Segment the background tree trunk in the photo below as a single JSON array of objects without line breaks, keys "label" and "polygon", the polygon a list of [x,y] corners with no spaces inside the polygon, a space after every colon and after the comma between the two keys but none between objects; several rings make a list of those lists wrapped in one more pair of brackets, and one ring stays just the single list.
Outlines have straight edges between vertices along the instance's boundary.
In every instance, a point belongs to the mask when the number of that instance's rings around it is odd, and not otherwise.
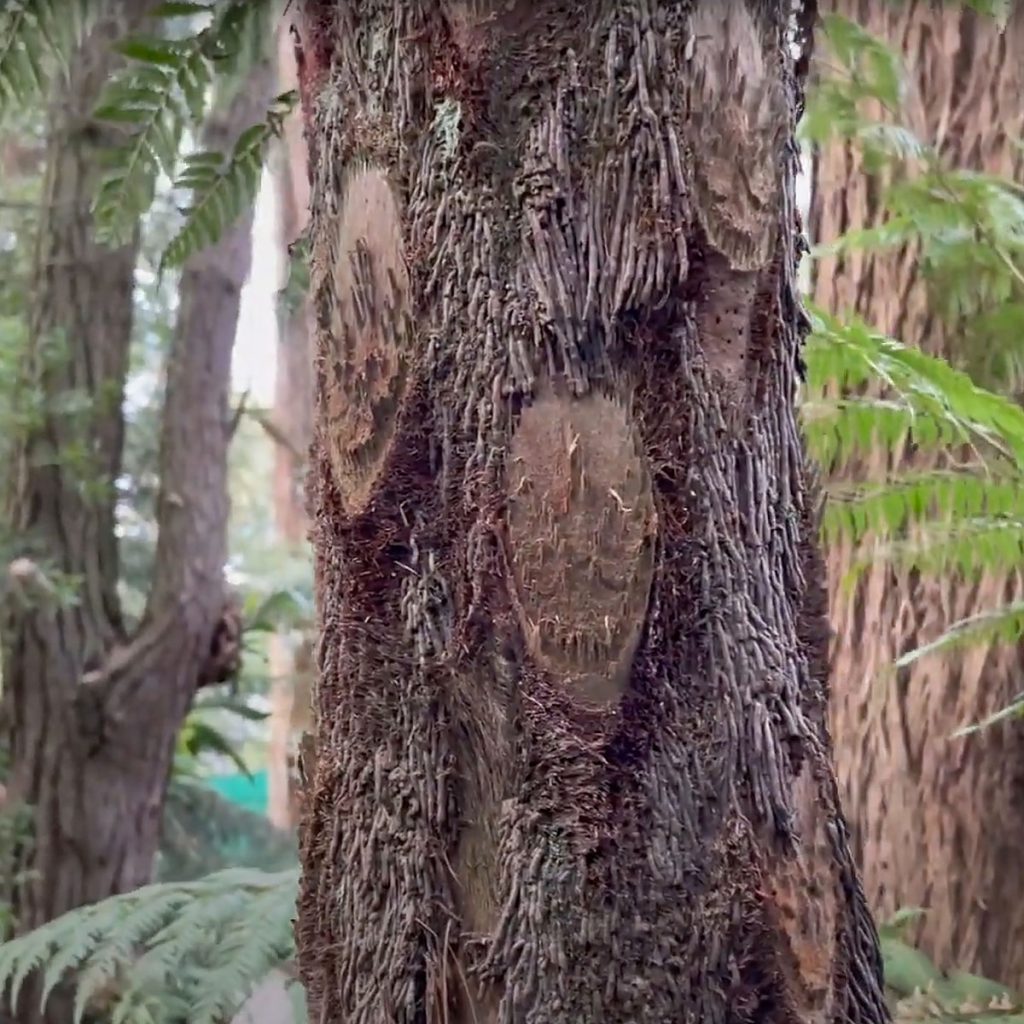
[{"label": "background tree trunk", "polygon": [[798,245],[793,198],[800,71],[787,50],[787,7],[750,0],[551,2],[427,0],[403,4],[309,0],[298,9],[300,72],[313,169],[313,299],[317,317],[317,443],[312,479],[321,634],[312,784],[304,818],[298,940],[313,1020],[336,1022],[607,1022],[881,1020],[880,963],[836,799],[826,724],[826,613],[815,504],[792,404],[803,319],[794,289]]},{"label": "background tree trunk", "polygon": [[[305,297],[279,316],[274,423],[284,436],[275,449],[274,505],[276,522],[283,544],[290,550],[306,552],[308,540],[304,485],[308,451],[312,438],[313,359],[311,340],[311,307]],[[271,638],[270,663],[272,674],[269,767],[269,818],[282,829],[297,825],[298,809],[294,755],[296,734],[308,727],[308,706],[311,699],[312,637],[275,635]],[[280,239],[283,249],[300,239],[308,224],[309,192],[308,170],[300,110],[295,110],[286,120],[276,179]],[[282,90],[298,87],[294,47],[286,21],[281,24],[278,59]]]},{"label": "background tree trunk", "polygon": [[[90,206],[100,181],[102,151],[116,142],[117,130],[90,118],[102,89],[119,61],[111,44],[141,23],[146,5],[117,4],[73,58],[69,79],[58,86],[48,116],[44,183],[29,323],[31,372],[38,383],[41,425],[23,437],[18,470],[6,496],[11,532],[24,538],[25,556],[10,565],[11,600],[4,628],[4,692],[11,738],[11,792],[34,807],[37,829],[27,866],[36,879],[17,895],[18,921],[27,929],[52,917],[51,907],[64,909],[84,901],[93,887],[117,886],[116,876],[136,877],[141,871],[129,851],[102,861],[106,878],[98,880],[99,865],[66,845],[64,833],[88,831],[99,848],[107,846],[109,829],[126,828],[116,803],[93,824],[83,820],[82,758],[69,751],[68,734],[89,729],[89,707],[75,703],[78,682],[124,634],[116,592],[118,575],[114,483],[120,471],[123,440],[122,400],[131,338],[137,241],[113,250],[95,242]],[[57,575],[79,584],[76,603],[61,602],[48,581]]]},{"label": "background tree trunk", "polygon": [[[250,267],[250,219],[244,217],[211,249],[186,264],[180,286],[180,312],[169,361],[161,446],[158,548],[148,607],[137,632],[127,635],[118,609],[114,482],[120,473],[123,421],[121,406],[131,331],[135,245],[109,251],[95,241],[91,207],[111,129],[92,120],[91,111],[113,67],[111,42],[123,33],[140,5],[124,2],[121,15],[103,24],[74,58],[71,79],[59,88],[49,130],[46,201],[33,303],[32,352],[47,405],[41,426],[24,438],[11,520],[30,546],[11,566],[4,629],[4,694],[11,752],[10,791],[33,808],[34,836],[19,866],[31,874],[13,905],[19,930],[29,930],[72,908],[148,882],[159,838],[162,806],[176,735],[197,686],[214,678],[223,657],[226,547],[230,369],[240,290]],[[231,103],[210,117],[203,142],[211,148],[227,148],[242,130],[263,117],[273,81],[261,66]],[[61,601],[51,582],[69,576],[77,600]],[[84,415],[68,415],[69,395],[90,399]],[[33,1021],[35,1006],[26,1004],[18,1021]]]},{"label": "background tree trunk", "polygon": [[[902,654],[930,640],[957,619],[1019,597],[1019,578],[986,578],[979,583],[896,570],[876,558],[853,593],[841,582],[857,552],[838,546],[829,553],[831,614],[834,629],[832,723],[839,777],[869,904],[884,916],[904,905],[929,908],[918,933],[923,946],[942,966],[972,970],[1024,987],[1024,915],[1015,867],[1024,834],[1024,805],[1020,798],[1024,759],[1017,726],[996,727],[967,739],[951,740],[953,730],[1003,707],[1020,689],[1021,651],[1003,646],[976,647],[922,660],[894,674],[892,664]],[[902,52],[912,76],[906,114],[916,135],[937,146],[946,164],[1022,180],[1022,154],[1016,142],[1024,130],[1024,9],[1018,4],[1003,35],[993,21],[958,5],[935,2],[894,5],[864,0],[829,0],[827,7],[855,21]],[[918,271],[916,249],[882,253],[855,251],[815,264],[815,300],[840,316],[855,311],[879,330],[955,362],[963,357],[963,332],[942,321]],[[881,189],[852,148],[835,146],[815,157],[811,225],[813,241],[826,243],[845,231],[878,224],[883,214]],[[884,474],[892,457],[881,452],[873,464],[856,468],[874,476]],[[892,462],[921,465],[921,457],[904,450]]]}]

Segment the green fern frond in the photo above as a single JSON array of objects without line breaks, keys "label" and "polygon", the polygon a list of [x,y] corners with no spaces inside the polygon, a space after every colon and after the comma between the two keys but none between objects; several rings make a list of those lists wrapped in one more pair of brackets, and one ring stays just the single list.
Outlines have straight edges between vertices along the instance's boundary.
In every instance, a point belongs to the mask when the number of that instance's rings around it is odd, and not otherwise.
[{"label": "green fern frond", "polygon": [[14,111],[39,102],[45,92],[54,70],[66,70],[72,52],[102,15],[107,5],[106,0],[8,0],[0,9],[0,124]]},{"label": "green fern frond", "polygon": [[101,184],[94,208],[99,237],[105,241],[116,244],[125,240],[135,228],[138,219],[152,204],[160,171],[173,176],[182,139],[191,114],[210,82],[209,72],[195,45],[164,43],[162,50],[150,43],[138,43],[123,47],[132,55],[151,54],[151,62],[142,66],[133,66],[109,85],[96,112],[97,117],[115,121],[129,129],[129,140],[108,156],[110,167]]},{"label": "green fern frond", "polygon": [[987,716],[979,722],[966,724],[953,733],[953,738],[963,737],[983,730],[1008,719],[1024,717],[1024,692],[1016,695],[1008,705]]},{"label": "green fern frond", "polygon": [[[851,232],[816,251],[816,255],[905,248],[912,253],[932,311],[957,339],[958,367],[881,336],[860,323],[841,324],[817,311],[807,351],[808,388],[800,413],[810,449],[832,470],[844,467],[846,479],[831,485],[823,526],[826,540],[872,541],[847,577],[853,582],[870,562],[880,559],[932,573],[952,570],[967,578],[991,569],[1005,575],[1024,566],[1024,413],[1016,401],[979,386],[967,371],[1019,396],[1024,367],[1024,188],[1014,180],[947,166],[938,150],[921,142],[909,129],[902,108],[903,76],[899,53],[849,20],[829,15],[825,20],[830,72],[811,95],[802,132],[814,144],[840,138],[856,151],[880,198],[879,223]],[[1018,641],[1024,633],[1024,612],[1015,604],[963,619],[926,646],[903,655],[900,665],[961,644]],[[909,476],[902,471],[907,458],[926,450],[934,470]],[[970,5],[990,16],[1005,17],[1009,4],[981,2]],[[1018,702],[987,721],[1012,713]]]},{"label": "green fern frond", "polygon": [[217,152],[198,152],[186,158],[184,168],[175,183],[176,187],[192,190],[194,200],[185,212],[185,223],[166,249],[162,263],[163,268],[181,266],[190,256],[216,241],[224,232],[254,201],[259,188],[266,148],[271,139],[281,134],[284,119],[293,108],[296,100],[295,92],[287,92],[275,98],[268,109],[266,119],[243,132],[226,163]]},{"label": "green fern frond", "polygon": [[[1002,455],[1013,466],[1024,467],[1024,410],[1013,401],[976,385],[970,376],[952,367],[949,363],[875,332],[855,317],[844,323],[817,308],[811,307],[813,330],[806,347],[807,385],[812,402],[836,388],[845,393],[872,384],[884,384],[895,415],[901,408],[914,429],[916,443],[924,439],[946,442],[952,438],[977,447],[987,457]],[[855,401],[846,401],[847,415],[856,418],[859,407]],[[854,451],[861,427],[849,438]],[[879,416],[880,424],[885,427],[885,415]]]},{"label": "green fern frond", "polygon": [[805,400],[801,405],[801,417],[811,454],[825,467],[838,468],[853,459],[881,451],[896,454],[908,443],[921,448],[935,449],[965,443],[964,433],[959,424],[947,417],[935,414],[933,409],[900,397],[845,396],[834,398],[819,395]]},{"label": "green fern frond", "polygon": [[897,662],[897,667],[908,665],[927,655],[969,644],[1000,642],[1016,642],[1024,633],[1024,602],[1017,601],[961,619],[951,625],[936,639],[903,655]]},{"label": "green fern frond", "polygon": [[43,969],[44,1002],[69,972],[76,984],[76,1021],[80,1021],[95,999],[114,1000],[107,1008],[115,1020],[144,1020],[157,1024],[183,1019],[202,1024],[216,1024],[232,1015],[270,971],[287,963],[294,957],[292,921],[297,891],[297,870],[271,873],[231,868],[190,883],[165,883],[149,886],[69,913],[28,934],[0,945],[0,991],[7,989],[14,1001],[28,975]]},{"label": "green fern frond", "polygon": [[896,153],[916,150],[918,145],[911,133],[894,131],[863,112],[866,101],[889,112],[898,111],[905,91],[906,77],[898,54],[882,40],[870,34],[854,21],[835,14],[826,14],[823,18],[823,41],[827,44],[836,73],[818,82],[809,95],[801,129],[802,136],[816,144],[824,144],[835,138],[857,140],[867,160],[876,158],[871,144],[878,143],[883,147],[877,157],[879,161]]},{"label": "green fern frond", "polygon": [[[927,524],[917,530],[912,538],[896,539],[882,545],[873,553],[875,558],[881,557],[892,563],[931,575],[952,572],[966,578],[977,578],[987,572],[1005,573],[1008,568],[1024,564],[1024,522],[1020,519],[979,517],[940,524]],[[867,559],[857,562],[851,571],[851,575],[859,573],[867,567]]]},{"label": "green fern frond", "polygon": [[883,482],[854,484],[834,483],[829,486],[829,503],[825,512],[823,528],[826,541],[832,543],[845,536],[856,544],[870,534],[878,538],[903,536],[910,527],[924,525],[933,531],[932,540],[938,540],[941,530],[960,530],[965,533],[1006,530],[1016,522],[1024,509],[1024,483],[1015,475],[991,475],[969,470],[938,469],[916,473],[908,473]]},{"label": "green fern frond", "polygon": [[[119,123],[128,133],[127,141],[108,155],[109,166],[96,199],[95,212],[100,238],[111,243],[123,243],[133,230],[138,219],[152,204],[159,174],[174,179],[183,137],[202,122],[215,76],[237,70],[242,56],[257,48],[255,26],[263,23],[272,7],[271,0],[222,0],[214,4],[164,3],[157,11],[164,16],[163,34],[133,37],[120,42],[117,48],[130,62],[108,85],[96,113],[98,117]],[[191,32],[174,31],[165,21],[183,16],[193,18]],[[249,159],[236,173],[240,177],[253,174]],[[224,222],[205,219],[207,229]]]}]

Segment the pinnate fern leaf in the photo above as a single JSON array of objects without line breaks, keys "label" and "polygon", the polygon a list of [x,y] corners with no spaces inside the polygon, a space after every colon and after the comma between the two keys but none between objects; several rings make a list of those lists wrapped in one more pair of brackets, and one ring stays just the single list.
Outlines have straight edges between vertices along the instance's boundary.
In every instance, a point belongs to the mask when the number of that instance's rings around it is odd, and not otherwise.
[{"label": "pinnate fern leaf", "polygon": [[908,665],[926,655],[964,645],[1000,641],[1016,641],[1024,632],[1024,602],[1014,601],[989,610],[982,611],[957,621],[947,628],[938,638],[907,653],[897,661],[897,667]]},{"label": "pinnate fern leaf", "polygon": [[210,151],[200,151],[185,158],[183,169],[175,181],[176,187],[192,191],[192,203],[184,210],[185,221],[165,251],[162,262],[164,268],[181,266],[189,257],[217,241],[227,229],[254,201],[259,188],[266,148],[271,140],[280,134],[285,117],[293,108],[297,97],[295,91],[280,94],[272,101],[264,121],[250,127],[239,137],[232,152],[226,160],[221,154]]},{"label": "pinnate fern leaf", "polygon": [[108,155],[109,168],[101,184],[94,210],[100,238],[112,243],[123,242],[134,229],[140,215],[152,204],[160,171],[173,176],[191,105],[198,110],[198,100],[210,84],[210,74],[206,63],[192,43],[154,43],[132,40],[121,47],[137,60],[148,59],[149,63],[132,67],[109,85],[96,112],[99,117],[116,121],[128,129],[128,140]]},{"label": "pinnate fern leaf", "polygon": [[40,101],[55,70],[66,70],[72,52],[107,8],[106,0],[6,0],[0,7],[0,124],[15,111]]},{"label": "pinnate fern leaf", "polygon": [[0,945],[0,991],[7,990],[13,1003],[29,974],[42,969],[44,1003],[58,983],[70,977],[76,984],[75,1019],[81,1022],[87,1010],[101,1002],[111,1019],[156,1024],[186,1019],[195,1024],[218,1024],[233,1015],[270,971],[288,963],[294,956],[292,920],[297,890],[297,870],[272,873],[230,868],[193,882],[155,884],[71,912],[30,933]]},{"label": "pinnate fern leaf", "polygon": [[[856,151],[879,196],[880,214],[873,223],[818,248],[817,255],[904,248],[911,253],[934,316],[956,340],[958,367],[881,335],[854,319],[844,324],[817,311],[807,351],[808,384],[801,412],[809,447],[831,470],[844,469],[832,483],[822,525],[830,544],[842,538],[860,549],[846,580],[850,583],[879,558],[930,573],[953,571],[968,578],[991,570],[1003,577],[1024,567],[1024,413],[1016,401],[976,385],[968,369],[1019,394],[1024,358],[1024,189],[1012,179],[947,165],[940,152],[915,137],[902,110],[905,77],[899,53],[848,19],[830,15],[824,18],[831,73],[811,92],[802,131],[813,144],[839,139]],[[1018,641],[1024,633],[1024,612],[1012,603],[955,622],[926,645],[903,655],[900,664],[966,644]],[[985,15],[1005,19],[1006,3],[971,3]],[[1020,702],[969,728],[981,728],[1020,708]],[[907,472],[913,463],[933,468]]]},{"label": "pinnate fern leaf", "polygon": [[[892,446],[902,430],[910,430],[915,443],[956,441],[976,446],[985,455],[1004,458],[1014,465],[1024,467],[1024,410],[1013,401],[976,385],[969,375],[952,367],[948,362],[875,332],[854,316],[844,322],[812,306],[813,332],[806,347],[807,383],[811,404],[820,420],[827,421],[829,392],[838,389],[841,394],[879,382],[886,387],[885,402],[864,404],[842,397],[831,411],[831,428],[839,433],[839,446],[829,452],[835,457],[858,453],[865,440],[874,448],[880,441]],[[865,408],[878,427],[889,430],[889,434],[881,439],[864,434],[864,423],[859,416]],[[807,434],[813,451],[820,435],[810,428]]]},{"label": "pinnate fern leaf", "polygon": [[[129,61],[107,86],[96,116],[119,123],[128,135],[124,143],[108,154],[108,168],[95,203],[95,215],[100,237],[111,243],[123,242],[132,233],[137,220],[152,204],[160,174],[174,180],[184,136],[202,122],[216,75],[234,68],[254,31],[254,22],[266,18],[272,0],[220,0],[214,3],[164,3],[157,8],[159,33],[120,40],[116,47]],[[189,32],[171,29],[183,15],[188,16]],[[206,227],[223,223],[207,218]],[[252,174],[248,164],[244,173]]]}]

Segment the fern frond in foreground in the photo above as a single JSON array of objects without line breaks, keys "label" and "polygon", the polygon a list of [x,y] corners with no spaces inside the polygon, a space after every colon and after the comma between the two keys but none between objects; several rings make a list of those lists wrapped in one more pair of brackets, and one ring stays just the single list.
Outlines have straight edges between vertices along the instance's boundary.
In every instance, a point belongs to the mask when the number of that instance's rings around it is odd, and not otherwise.
[{"label": "fern frond in foreground", "polygon": [[106,6],[105,0],[6,0],[0,6],[0,125],[11,113],[38,103],[44,94],[54,70],[64,70],[76,45],[82,41]]},{"label": "fern frond in foreground", "polygon": [[[127,134],[124,143],[108,154],[108,168],[95,203],[95,213],[100,236],[110,243],[126,241],[138,219],[152,204],[159,174],[174,178],[184,134],[202,122],[215,78],[223,72],[231,71],[253,30],[252,22],[265,18],[271,0],[217,0],[206,5],[166,3],[157,8],[158,24],[154,34],[123,39],[115,47],[128,61],[107,86],[95,116],[119,124]],[[187,31],[182,32],[178,27],[182,14],[188,14]]]},{"label": "fern frond in foreground", "polygon": [[109,1013],[111,1022],[130,1021],[134,1024],[221,1024],[232,1017],[271,970],[288,966],[294,955],[292,925],[298,882],[297,869],[271,873],[236,868],[218,872],[194,882],[155,884],[71,912],[30,933],[0,945],[0,989],[14,1004],[29,974],[42,970],[46,1000],[59,982],[72,978],[75,988],[75,1021],[80,1023],[87,1010]]}]

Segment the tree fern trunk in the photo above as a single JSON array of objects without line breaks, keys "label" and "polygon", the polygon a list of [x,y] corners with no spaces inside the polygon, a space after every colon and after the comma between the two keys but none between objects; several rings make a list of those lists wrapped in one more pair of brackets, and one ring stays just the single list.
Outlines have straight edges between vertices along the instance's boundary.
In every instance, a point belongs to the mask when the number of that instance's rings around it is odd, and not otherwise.
[{"label": "tree fern trunk", "polygon": [[[1021,652],[1011,647],[981,647],[922,660],[892,676],[892,664],[901,654],[934,638],[951,622],[1019,596],[1019,578],[988,578],[976,583],[896,571],[877,559],[852,594],[842,582],[853,557],[867,552],[836,548],[829,555],[832,624],[835,630],[832,720],[838,770],[870,904],[883,916],[902,906],[927,907],[918,937],[940,964],[977,971],[1018,986],[1024,985],[1024,911],[1013,869],[1024,830],[1024,805],[1020,798],[1024,758],[1015,726],[994,728],[967,740],[951,740],[954,730],[1004,706],[1020,689]],[[1017,5],[1003,36],[991,20],[971,13],[965,5],[931,2],[891,5],[866,0],[830,0],[826,7],[855,20],[902,52],[913,75],[907,109],[916,134],[937,146],[948,164],[1022,180],[1022,156],[1016,141],[1024,130],[1024,73],[1018,56],[1024,46],[1024,10]],[[943,323],[919,273],[917,251],[909,249],[893,253],[853,252],[815,265],[815,299],[838,314],[853,310],[884,332],[956,361],[965,358],[963,332]],[[882,192],[851,150],[834,147],[815,160],[811,230],[815,242],[831,240],[844,231],[879,223]],[[892,456],[880,452],[876,462],[858,469],[873,475],[884,473]],[[898,453],[894,462],[924,468],[920,455]]]},{"label": "tree fern trunk", "polygon": [[[249,270],[250,220],[244,217],[211,249],[189,261],[182,274],[179,316],[169,360],[160,457],[159,538],[147,611],[137,632],[127,633],[118,610],[114,484],[120,472],[124,388],[131,331],[136,246],[108,250],[96,242],[91,210],[110,129],[95,122],[91,111],[114,65],[111,46],[146,9],[125,1],[75,55],[70,79],[58,89],[49,126],[46,215],[42,224],[31,338],[46,408],[40,424],[22,438],[18,475],[9,501],[11,522],[23,539],[23,555],[9,565],[3,628],[5,717],[11,754],[10,797],[32,807],[33,835],[18,866],[27,879],[15,892],[14,911],[18,930],[30,930],[73,908],[137,887],[150,880],[176,735],[198,685],[211,681],[224,651],[212,647],[225,606],[223,575],[226,553],[230,370],[240,291]],[[274,82],[261,66],[231,104],[210,117],[204,140],[210,148],[228,148],[243,129],[262,117]],[[85,416],[73,418],[66,410],[68,396],[89,398]],[[19,1024],[36,1021],[36,1000],[29,998],[18,1013]],[[64,576],[75,600],[59,600],[51,581]],[[44,360],[46,345],[56,345],[56,359]]]},{"label": "tree fern trunk", "polygon": [[881,1020],[880,965],[837,804],[825,720],[826,621],[814,499],[792,406],[803,318],[793,289],[798,247],[793,198],[799,74],[788,51],[784,5],[713,0],[690,4],[659,0],[334,2],[299,4],[300,72],[313,164],[313,294],[317,317],[317,443],[312,478],[321,632],[315,749],[304,825],[298,939],[313,1020],[324,1022],[609,1022]]}]

